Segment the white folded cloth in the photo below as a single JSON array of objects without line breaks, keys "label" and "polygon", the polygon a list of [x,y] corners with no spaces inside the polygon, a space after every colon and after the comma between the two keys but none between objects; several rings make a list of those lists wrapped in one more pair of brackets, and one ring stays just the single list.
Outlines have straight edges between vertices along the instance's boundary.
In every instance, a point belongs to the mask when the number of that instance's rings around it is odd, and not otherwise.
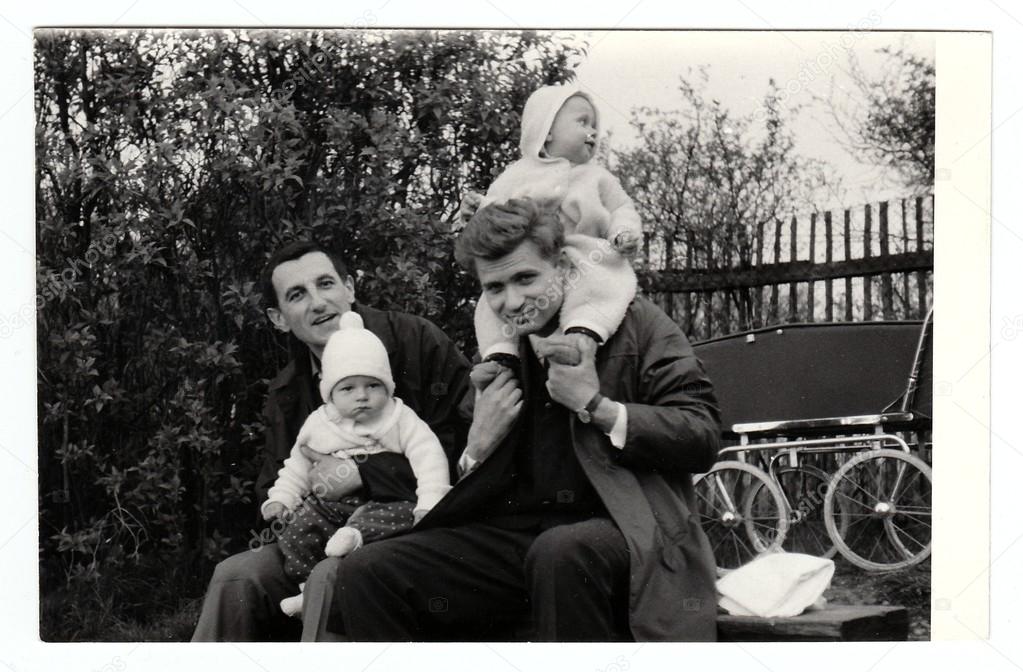
[{"label": "white folded cloth", "polygon": [[828,588],[836,566],[832,560],[803,554],[779,552],[766,554],[727,574],[717,582],[719,605],[733,615],[768,617],[788,617],[798,615],[815,603],[821,604],[823,592]]}]

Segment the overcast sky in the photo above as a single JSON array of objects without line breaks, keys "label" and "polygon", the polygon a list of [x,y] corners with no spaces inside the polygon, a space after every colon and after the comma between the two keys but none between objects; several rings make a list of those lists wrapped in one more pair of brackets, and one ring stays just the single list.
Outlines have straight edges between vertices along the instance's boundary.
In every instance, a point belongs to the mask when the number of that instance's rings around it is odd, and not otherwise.
[{"label": "overcast sky", "polygon": [[[813,95],[826,96],[833,77],[835,86],[851,86],[847,52],[853,53],[868,76],[878,72],[883,59],[874,51],[883,46],[902,46],[913,53],[934,60],[934,39],[925,33],[828,31],[824,32],[613,31],[578,34],[590,42],[589,56],[577,71],[580,84],[597,98],[604,127],[613,133],[613,148],[623,148],[636,142],[636,134],[629,124],[630,112],[636,105],[672,109],[679,108],[678,78],[691,67],[709,65],[707,93],[737,115],[753,114],[761,102],[772,77],[791,102],[805,106],[793,127],[797,151],[804,156],[817,158],[832,164],[844,181],[846,206],[901,195],[905,190],[880,184],[881,172],[865,158],[860,162],[837,143],[829,114]],[[861,27],[872,27],[869,15]],[[820,203],[828,208],[839,203]]]}]

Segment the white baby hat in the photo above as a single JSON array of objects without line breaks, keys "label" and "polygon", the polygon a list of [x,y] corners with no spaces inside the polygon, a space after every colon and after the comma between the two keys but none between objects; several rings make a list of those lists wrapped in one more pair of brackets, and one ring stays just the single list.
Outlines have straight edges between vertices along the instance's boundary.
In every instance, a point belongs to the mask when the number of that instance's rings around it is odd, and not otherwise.
[{"label": "white baby hat", "polygon": [[803,554],[779,552],[766,554],[727,574],[718,581],[719,605],[733,615],[768,617],[788,617],[800,614],[808,607],[816,603],[830,584],[835,568],[833,560]]}]

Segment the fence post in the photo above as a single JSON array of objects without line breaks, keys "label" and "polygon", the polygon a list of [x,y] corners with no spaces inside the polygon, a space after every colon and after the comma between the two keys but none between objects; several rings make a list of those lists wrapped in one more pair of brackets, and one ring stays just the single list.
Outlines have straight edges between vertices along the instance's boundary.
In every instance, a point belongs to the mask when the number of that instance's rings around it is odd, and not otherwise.
[{"label": "fence post", "polygon": [[[893,291],[891,274],[885,272],[881,277],[882,311],[884,320],[890,320],[894,319],[893,303]],[[889,242],[888,237],[889,233],[888,218],[888,201],[882,201],[879,205],[879,233],[880,253],[882,257],[889,256]]]},{"label": "fence post", "polygon": [[[815,251],[816,226],[817,220],[817,212],[811,213],[810,227],[809,259],[812,264],[816,264]],[[811,280],[807,284],[807,314],[808,322],[814,322],[815,303],[814,290],[815,281]]]},{"label": "fence post", "polygon": [[[872,214],[871,205],[867,203],[864,207],[864,224],[863,255],[865,259],[871,257],[871,234]],[[863,321],[871,321],[873,317],[872,308],[872,289],[870,276],[863,276],[864,310]]]},{"label": "fence post", "polygon": [[[757,327],[764,326],[763,305],[765,298],[765,287],[757,287],[756,292],[757,299],[752,309],[754,322]],[[764,235],[765,221],[761,221],[757,222],[756,235],[755,266],[762,267],[763,263],[764,243]]]},{"label": "fence post", "polygon": [[[904,293],[902,316],[907,319],[912,315],[911,294],[911,273],[903,273],[903,285]],[[910,251],[906,212],[907,210],[905,197],[900,202],[902,230],[902,251],[907,253]]]},{"label": "fence post", "polygon": [[[697,333],[692,326],[695,321],[695,311],[693,298],[691,292],[685,292],[683,295],[683,310],[692,333]],[[695,240],[692,230],[686,230],[686,268],[690,269],[694,268],[694,254]]]},{"label": "fence post", "polygon": [[[926,271],[917,271],[918,309],[918,317],[921,319],[925,317],[927,310],[927,300]],[[925,244],[924,238],[923,215],[923,197],[916,197],[915,202],[916,235],[917,241],[917,251],[923,251]]]},{"label": "fence post", "polygon": [[[670,270],[674,269],[674,235],[665,234],[664,238],[665,244],[665,262],[664,266],[666,270]],[[674,321],[674,314],[675,292],[668,292],[663,303],[664,313]]]},{"label": "fence post", "polygon": [[[793,282],[789,284],[789,309],[787,322],[797,322],[797,302],[798,294],[797,283]],[[797,260],[797,220],[794,214],[791,219],[790,232],[790,258],[789,260],[793,262]]]},{"label": "fence post", "polygon": [[[773,252],[773,262],[776,264],[780,263],[781,249],[781,230],[783,225],[780,219],[775,218],[775,236]],[[779,289],[778,284],[773,284],[771,291],[771,313],[773,317],[773,322],[777,324],[779,321]]]},{"label": "fence post", "polygon": [[[831,210],[824,212],[825,228],[825,242],[826,246],[825,259],[826,264],[830,265],[833,261],[832,246],[832,225]],[[830,278],[825,281],[825,318],[827,322],[832,322],[834,318],[833,311],[833,282]]]},{"label": "fence post", "polygon": [[[844,209],[844,252],[846,261],[851,259],[851,211],[848,209]],[[853,304],[852,281],[851,277],[845,277],[845,303],[846,301],[845,318],[846,321],[853,321]]]}]

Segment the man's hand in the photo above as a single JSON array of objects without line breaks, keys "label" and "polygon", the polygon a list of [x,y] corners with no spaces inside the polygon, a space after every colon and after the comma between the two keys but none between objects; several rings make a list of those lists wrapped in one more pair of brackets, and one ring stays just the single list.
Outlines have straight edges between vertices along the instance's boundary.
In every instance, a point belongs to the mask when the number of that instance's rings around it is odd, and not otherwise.
[{"label": "man's hand", "polygon": [[323,454],[310,471],[310,484],[311,492],[322,499],[333,500],[352,494],[362,488],[362,483],[357,464],[350,458],[343,459]]},{"label": "man's hand", "polygon": [[580,334],[571,334],[567,335],[557,335],[537,340],[535,347],[535,354],[551,363],[573,366],[581,362],[583,350],[580,346],[582,339],[589,341],[595,346],[590,350],[591,356],[596,344],[587,336]]},{"label": "man's hand", "polygon": [[482,392],[485,388],[489,386],[501,371],[508,369],[495,361],[485,361],[473,366],[469,376],[471,383],[476,390]]},{"label": "man's hand", "polygon": [[476,401],[472,424],[469,430],[466,451],[469,457],[478,462],[485,460],[508,434],[521,411],[522,403],[522,392],[512,372],[504,367],[494,378],[487,387],[480,392]]},{"label": "man's hand", "polygon": [[276,519],[281,518],[287,513],[288,509],[283,503],[274,501],[270,503],[263,508],[263,517],[265,521],[270,522]]},{"label": "man's hand", "polygon": [[599,392],[599,381],[595,366],[596,343],[588,337],[577,338],[561,336],[552,336],[547,341],[555,341],[554,346],[558,342],[566,339],[574,346],[579,348],[581,357],[578,365],[568,365],[560,363],[555,358],[551,358],[548,373],[547,389],[553,400],[573,412],[583,408]]}]

